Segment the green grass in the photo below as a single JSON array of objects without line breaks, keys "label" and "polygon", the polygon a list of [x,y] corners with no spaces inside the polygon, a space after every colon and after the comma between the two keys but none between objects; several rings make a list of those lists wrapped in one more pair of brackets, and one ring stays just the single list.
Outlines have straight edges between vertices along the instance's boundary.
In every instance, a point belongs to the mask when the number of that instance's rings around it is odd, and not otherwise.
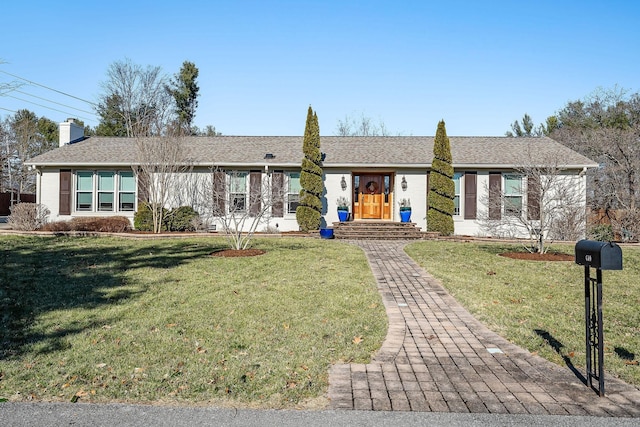
[{"label": "green grass", "polygon": [[[497,255],[522,247],[500,244],[437,242],[426,241],[408,245],[407,252],[428,271],[442,282],[445,288],[475,316],[491,329],[511,341],[560,365],[573,365],[585,371],[584,267],[571,262],[542,262],[515,260]],[[640,247],[623,248],[623,271],[603,271],[603,316],[605,347],[604,365],[606,371],[640,388],[640,368],[637,364],[640,359]],[[574,245],[553,245],[557,251],[572,254]]]},{"label": "green grass", "polygon": [[267,251],[263,256],[242,258],[211,257],[212,252],[226,247],[222,238],[202,238],[143,241],[108,238],[24,237],[0,236],[0,399],[210,403],[278,408],[311,405],[326,394],[329,365],[340,361],[367,362],[386,336],[386,314],[364,255],[359,249],[339,242],[310,239],[255,239],[254,247]]}]

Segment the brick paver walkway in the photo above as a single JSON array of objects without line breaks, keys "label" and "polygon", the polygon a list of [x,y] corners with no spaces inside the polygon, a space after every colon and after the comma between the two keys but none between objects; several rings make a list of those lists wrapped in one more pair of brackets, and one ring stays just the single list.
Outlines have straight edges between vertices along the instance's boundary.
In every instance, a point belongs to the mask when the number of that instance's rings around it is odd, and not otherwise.
[{"label": "brick paver walkway", "polygon": [[551,363],[505,340],[485,327],[456,302],[435,279],[414,262],[402,249],[407,242],[374,241],[353,242],[364,249],[381,293],[389,319],[389,329],[385,342],[370,364],[339,364],[331,367],[329,377],[329,398],[334,409],[453,412],[529,414],[553,414],[640,417],[640,390],[614,378],[605,375],[606,397],[600,397],[577,377],[582,374]]}]

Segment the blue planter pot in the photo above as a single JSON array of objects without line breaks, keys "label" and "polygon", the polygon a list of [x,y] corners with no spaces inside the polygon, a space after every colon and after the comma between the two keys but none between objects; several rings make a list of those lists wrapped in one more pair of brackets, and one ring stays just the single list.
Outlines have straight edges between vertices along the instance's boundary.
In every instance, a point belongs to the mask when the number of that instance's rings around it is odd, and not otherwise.
[{"label": "blue planter pot", "polygon": [[330,239],[334,238],[334,230],[330,228],[322,228],[319,230],[320,236],[321,238],[326,239]]},{"label": "blue planter pot", "polygon": [[340,222],[344,222],[348,220],[349,214],[349,212],[345,210],[338,210],[338,217]]},{"label": "blue planter pot", "polygon": [[400,212],[401,222],[410,222],[411,212],[411,210],[401,210]]}]

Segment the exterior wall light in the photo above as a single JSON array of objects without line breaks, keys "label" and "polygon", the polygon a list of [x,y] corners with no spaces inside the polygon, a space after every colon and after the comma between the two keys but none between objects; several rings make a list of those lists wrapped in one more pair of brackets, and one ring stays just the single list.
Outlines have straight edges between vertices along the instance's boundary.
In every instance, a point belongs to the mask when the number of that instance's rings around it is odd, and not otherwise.
[{"label": "exterior wall light", "polygon": [[346,191],[347,187],[347,183],[344,174],[341,179],[341,180],[340,184],[343,191]]},{"label": "exterior wall light", "polygon": [[404,175],[401,182],[401,187],[403,191],[406,191],[407,189],[407,184],[408,186],[406,179]]}]

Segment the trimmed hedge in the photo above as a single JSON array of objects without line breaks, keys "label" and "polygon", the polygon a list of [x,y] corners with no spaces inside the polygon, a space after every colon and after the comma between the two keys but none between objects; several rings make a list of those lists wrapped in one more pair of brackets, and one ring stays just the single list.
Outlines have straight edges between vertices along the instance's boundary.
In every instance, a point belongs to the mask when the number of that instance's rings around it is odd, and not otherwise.
[{"label": "trimmed hedge", "polygon": [[169,211],[166,217],[166,226],[169,231],[196,231],[195,219],[199,218],[199,213],[189,206],[182,206]]},{"label": "trimmed hedge", "polygon": [[453,179],[454,173],[449,139],[447,136],[444,121],[440,121],[437,130],[434,142],[434,156],[430,173],[428,202],[427,223],[427,231],[439,232],[443,235],[450,235],[454,233],[454,225],[453,218],[454,208],[455,186]]},{"label": "trimmed hedge", "polygon": [[108,217],[75,217],[68,221],[58,221],[45,224],[41,229],[43,231],[60,232],[75,231],[102,232],[106,232],[119,233],[131,230],[131,224],[128,218],[121,216],[112,216]]},{"label": "trimmed hedge", "polygon": [[[182,206],[171,210],[163,209],[163,214],[162,231],[195,231],[197,220],[199,217],[199,213],[189,206]],[[143,231],[153,231],[153,220],[152,211],[146,205],[141,204],[134,216],[134,226],[136,230]]]},{"label": "trimmed hedge", "polygon": [[300,192],[300,201],[296,211],[296,219],[301,230],[305,232],[319,229],[321,222],[322,203],[321,198],[324,191],[323,172],[321,165],[322,161],[322,155],[320,149],[320,140],[318,119],[316,114],[309,106],[303,141],[303,148],[304,156],[301,167],[300,184],[302,188]]},{"label": "trimmed hedge", "polygon": [[[151,209],[145,204],[140,203],[138,209],[134,215],[134,228],[139,231],[154,231],[153,216]],[[166,231],[166,223],[167,222],[163,221],[162,226],[162,231]],[[163,214],[166,215],[166,211],[167,210],[163,209]]]}]

